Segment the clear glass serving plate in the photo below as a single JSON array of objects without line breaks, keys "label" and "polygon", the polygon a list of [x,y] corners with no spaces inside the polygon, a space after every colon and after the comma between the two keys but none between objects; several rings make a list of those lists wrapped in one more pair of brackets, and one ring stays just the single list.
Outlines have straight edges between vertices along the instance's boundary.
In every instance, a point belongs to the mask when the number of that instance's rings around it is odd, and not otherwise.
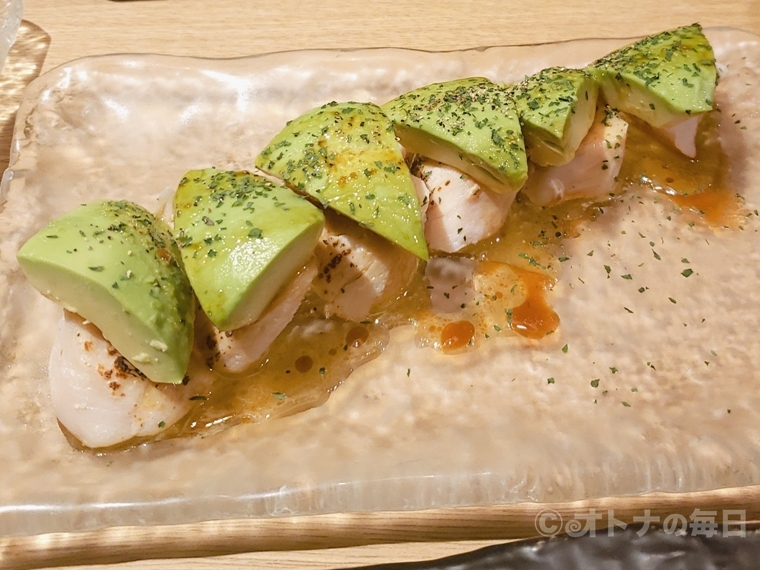
[{"label": "clear glass serving plate", "polygon": [[[190,59],[152,55],[115,55],[82,59],[52,70],[32,83],[19,110],[10,163],[0,194],[0,411],[0,534],[8,537],[126,525],[163,525],[222,519],[345,512],[415,510],[442,507],[566,501],[659,492],[679,493],[760,484],[760,254],[759,241],[760,175],[760,39],[738,30],[708,29],[722,73],[716,100],[721,110],[720,137],[730,160],[730,180],[749,214],[739,231],[676,223],[668,200],[628,198],[626,205],[583,227],[580,237],[564,243],[566,261],[549,301],[562,319],[558,332],[539,342],[513,337],[494,338],[476,351],[451,356],[415,347],[410,328],[395,329],[385,354],[354,372],[324,405],[283,419],[240,425],[210,437],[169,440],[108,454],[77,451],[66,441],[51,410],[46,374],[52,335],[61,311],[26,284],[14,258],[18,247],[46,221],[83,202],[100,197],[129,198],[152,209],[189,169],[211,166],[245,168],[289,118],[331,100],[385,101],[402,92],[433,81],[478,75],[509,83],[549,65],[581,66],[628,42],[616,39],[433,53],[396,49],[290,52],[231,60]],[[685,258],[694,274],[684,278]]]},{"label": "clear glass serving plate", "polygon": [[16,38],[21,22],[23,11],[22,0],[0,0],[0,71],[3,69],[8,53]]}]

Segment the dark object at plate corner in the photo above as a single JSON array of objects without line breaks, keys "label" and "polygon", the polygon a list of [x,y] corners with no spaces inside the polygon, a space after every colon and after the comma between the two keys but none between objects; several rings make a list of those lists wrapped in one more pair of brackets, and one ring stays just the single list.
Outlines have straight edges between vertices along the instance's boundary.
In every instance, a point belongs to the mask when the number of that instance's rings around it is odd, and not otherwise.
[{"label": "dark object at plate corner", "polygon": [[757,570],[760,566],[760,523],[747,523],[743,531],[721,527],[700,527],[692,525],[680,532],[668,532],[660,528],[648,530],[629,526],[624,530],[617,529],[608,533],[607,529],[577,537],[563,536],[531,539],[490,546],[469,552],[434,560],[386,564],[358,567],[352,570],[608,570]]}]

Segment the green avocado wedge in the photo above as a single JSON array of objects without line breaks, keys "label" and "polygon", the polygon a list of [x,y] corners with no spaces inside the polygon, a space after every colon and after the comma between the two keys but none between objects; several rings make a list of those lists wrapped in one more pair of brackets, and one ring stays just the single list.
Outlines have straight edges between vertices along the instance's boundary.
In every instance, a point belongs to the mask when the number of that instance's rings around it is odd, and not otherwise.
[{"label": "green avocado wedge", "polygon": [[333,102],[312,110],[293,120],[275,137],[256,159],[255,163],[258,168],[282,180],[290,187],[317,200],[324,206],[336,210],[376,233],[423,259],[428,258],[420,206],[412,178],[393,130],[393,125],[376,104],[349,102],[341,103]]},{"label": "green avocado wedge", "polygon": [[583,70],[558,67],[550,67],[526,78],[512,88],[512,94],[520,116],[527,153],[531,161],[541,166],[555,166],[564,164],[572,160],[579,146],[591,127],[595,115],[598,91],[598,87],[591,74]]},{"label": "green avocado wedge", "polygon": [[105,200],[83,205],[55,220],[28,240],[18,252],[17,258],[30,283],[45,296],[96,325],[113,347],[151,381],[166,383],[181,383],[186,374],[192,349],[196,299],[182,268],[179,250],[167,226],[141,207],[130,202]]},{"label": "green avocado wedge", "polygon": [[456,168],[495,192],[513,194],[521,188],[527,178],[528,171],[525,147],[517,111],[508,88],[494,83],[484,78],[475,77],[431,84],[406,93],[384,104],[382,108],[391,120],[401,143],[407,150],[438,161]]},{"label": "green avocado wedge", "polygon": [[613,52],[590,65],[588,69],[599,84],[606,102],[613,108],[636,116],[655,127],[663,127],[698,113],[704,113],[713,109],[713,97],[717,79],[717,71],[714,53],[699,24],[693,24],[647,37],[630,45]]},{"label": "green avocado wedge", "polygon": [[175,231],[188,277],[203,310],[215,326],[224,331],[236,329],[256,321],[274,298],[312,256],[324,224],[324,215],[321,210],[288,188],[246,171],[228,171],[211,169],[189,171],[180,182],[173,202]]}]

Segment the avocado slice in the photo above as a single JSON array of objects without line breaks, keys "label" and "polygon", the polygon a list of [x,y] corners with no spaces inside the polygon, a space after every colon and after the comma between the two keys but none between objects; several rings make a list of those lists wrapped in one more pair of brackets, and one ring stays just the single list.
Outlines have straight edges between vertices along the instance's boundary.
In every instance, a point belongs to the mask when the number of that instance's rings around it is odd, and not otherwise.
[{"label": "avocado slice", "polygon": [[521,82],[511,88],[522,126],[527,153],[531,161],[540,166],[554,166],[564,164],[572,160],[581,142],[591,127],[596,110],[598,87],[591,74],[584,70],[559,67],[550,67],[526,78]]},{"label": "avocado slice", "polygon": [[717,79],[717,72],[714,53],[699,24],[693,24],[647,37],[626,47],[622,48],[591,64],[588,69],[599,84],[606,101],[611,107],[638,117],[654,127],[664,127],[698,113],[703,113],[713,109],[713,97]]},{"label": "avocado slice", "polygon": [[283,180],[287,185],[318,200],[324,206],[329,207],[347,216],[367,228],[423,259],[428,257],[419,202],[409,170],[404,160],[401,148],[395,138],[392,124],[376,104],[349,102],[343,103],[332,102],[308,112],[290,122],[269,144],[256,159],[256,167]]},{"label": "avocado slice", "polygon": [[508,88],[494,83],[485,78],[477,77],[432,84],[404,94],[384,104],[382,108],[392,121],[401,144],[410,152],[416,153],[454,167],[469,175],[481,184],[498,193],[516,193],[525,182],[528,172],[525,147],[517,111]]},{"label": "avocado slice", "polygon": [[182,268],[179,250],[167,226],[143,208],[130,202],[103,200],[83,205],[55,220],[28,240],[18,252],[17,258],[30,283],[45,296],[96,325],[113,347],[151,381],[180,384],[186,374],[192,348],[195,313],[195,301],[190,284]]},{"label": "avocado slice", "polygon": [[173,202],[175,231],[188,277],[203,310],[215,326],[221,330],[233,330],[256,321],[272,300],[313,254],[324,223],[324,215],[321,210],[288,188],[246,171],[228,171],[211,169],[189,171],[180,182]]}]

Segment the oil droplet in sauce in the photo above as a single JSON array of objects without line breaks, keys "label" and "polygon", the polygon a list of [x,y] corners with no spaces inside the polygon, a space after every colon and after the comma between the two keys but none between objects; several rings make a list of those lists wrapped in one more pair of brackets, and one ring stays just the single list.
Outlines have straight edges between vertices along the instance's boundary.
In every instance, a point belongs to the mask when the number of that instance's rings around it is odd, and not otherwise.
[{"label": "oil droplet in sauce", "polygon": [[348,332],[346,336],[346,345],[352,347],[357,348],[361,346],[366,342],[369,337],[369,331],[364,325],[358,325],[351,328]]},{"label": "oil droplet in sauce", "polygon": [[313,361],[311,357],[305,355],[297,358],[295,362],[295,367],[298,372],[303,373],[308,373],[312,369],[313,365]]},{"label": "oil droplet in sauce", "polygon": [[545,275],[520,269],[516,269],[527,290],[527,298],[522,304],[512,309],[510,327],[521,336],[532,339],[540,339],[556,331],[561,321],[556,312],[551,308],[546,299],[546,293],[552,282]]},{"label": "oil droplet in sauce", "polygon": [[440,345],[444,352],[459,350],[467,346],[473,342],[475,333],[475,327],[469,320],[455,321],[444,326],[441,335]]}]

